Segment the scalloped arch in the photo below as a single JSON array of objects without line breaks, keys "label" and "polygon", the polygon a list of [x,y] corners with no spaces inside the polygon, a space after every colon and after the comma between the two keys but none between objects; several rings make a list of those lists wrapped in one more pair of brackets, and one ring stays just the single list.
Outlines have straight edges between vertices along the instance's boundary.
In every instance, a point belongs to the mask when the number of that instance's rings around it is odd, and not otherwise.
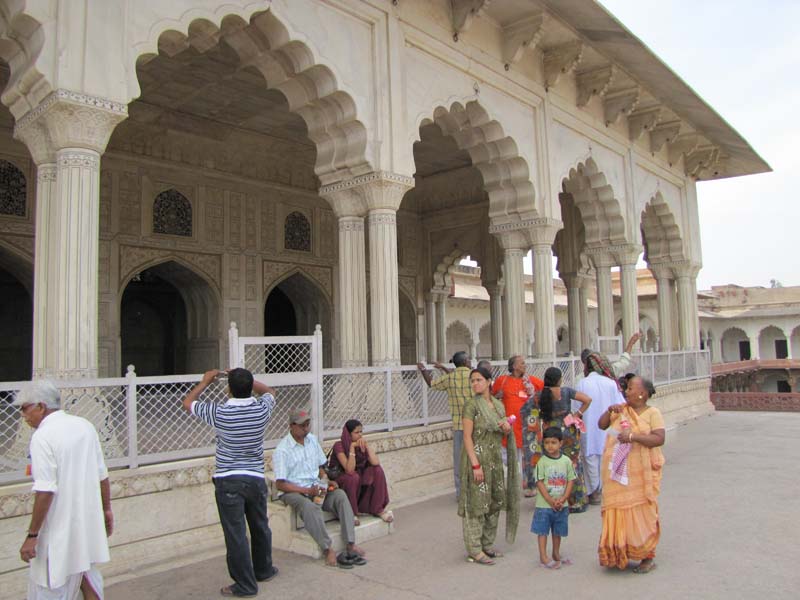
[{"label": "scalloped arch", "polygon": [[455,248],[439,262],[434,271],[433,276],[433,284],[435,288],[444,289],[449,289],[449,275],[451,275],[453,269],[469,252],[461,248]]},{"label": "scalloped arch", "polygon": [[594,248],[626,243],[624,218],[620,202],[615,196],[613,188],[607,181],[605,174],[600,171],[592,158],[588,158],[583,162],[579,162],[576,167],[570,169],[568,177],[561,182],[563,191],[572,195],[574,202],[580,213],[585,232],[585,243],[588,248]]},{"label": "scalloped arch", "polygon": [[[306,125],[308,134],[317,151],[315,172],[323,185],[342,179],[363,174],[373,170],[367,158],[367,128],[358,118],[358,109],[354,96],[343,88],[331,67],[319,63],[307,40],[301,41],[292,35],[270,6],[265,11],[263,1],[238,8],[227,5],[214,12],[195,8],[183,14],[179,20],[167,19],[160,21],[151,28],[148,40],[135,45],[134,64],[150,60],[159,53],[174,55],[190,46],[202,53],[223,42],[234,51],[243,66],[254,68],[264,77],[266,88],[280,92],[286,99],[290,111],[301,117]],[[134,82],[128,84],[133,97],[137,97],[141,92],[133,69]]]},{"label": "scalloped arch", "polygon": [[44,29],[38,20],[25,11],[25,0],[10,0],[0,4],[0,57],[9,65],[10,77],[0,99],[9,108],[17,120],[41,102],[53,89],[52,84],[38,68],[36,64],[44,46],[45,36]]},{"label": "scalloped arch", "polygon": [[222,294],[216,283],[204,272],[182,258],[178,255],[171,254],[166,256],[162,256],[149,260],[143,262],[128,271],[120,281],[118,296],[118,303],[121,303],[123,293],[135,274],[154,267],[172,262],[184,268],[203,281],[214,295],[214,299],[218,306],[222,306]]},{"label": "scalloped arch", "polygon": [[[450,332],[458,332],[465,335],[469,340],[471,345],[474,341],[474,337],[469,327],[460,320],[457,319],[448,324],[446,330],[446,337],[449,337]],[[469,354],[471,348],[466,348],[465,351]]]},{"label": "scalloped arch", "polygon": [[641,232],[644,249],[644,259],[650,264],[656,264],[661,262],[685,261],[685,255],[683,247],[683,240],[679,226],[668,204],[660,193],[656,193],[645,206],[641,214]]},{"label": "scalloped arch", "polygon": [[535,204],[535,191],[526,161],[521,157],[515,139],[506,135],[499,121],[491,119],[488,113],[476,99],[465,103],[455,102],[448,108],[440,106],[434,109],[432,118],[423,118],[419,124],[419,142],[431,141],[439,137],[448,151],[466,152],[472,164],[480,173],[490,202],[489,215],[493,222],[508,222],[521,218],[530,218],[538,216]]}]

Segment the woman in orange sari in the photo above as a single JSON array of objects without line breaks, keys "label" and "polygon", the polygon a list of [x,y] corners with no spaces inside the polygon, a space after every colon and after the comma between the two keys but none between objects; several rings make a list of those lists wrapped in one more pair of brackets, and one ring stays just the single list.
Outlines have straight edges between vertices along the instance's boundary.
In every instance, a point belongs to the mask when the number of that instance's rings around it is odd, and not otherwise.
[{"label": "woman in orange sari", "polygon": [[630,380],[626,392],[626,403],[611,406],[599,419],[598,424],[602,430],[612,429],[607,438],[601,469],[603,482],[602,529],[598,552],[601,565],[626,570],[629,561],[640,561],[634,572],[647,573],[654,569],[655,548],[659,540],[660,530],[657,499],[659,494],[664,460],[660,447],[664,444],[665,432],[663,417],[657,408],[648,406],[647,401],[656,393],[652,383],[638,376]]}]

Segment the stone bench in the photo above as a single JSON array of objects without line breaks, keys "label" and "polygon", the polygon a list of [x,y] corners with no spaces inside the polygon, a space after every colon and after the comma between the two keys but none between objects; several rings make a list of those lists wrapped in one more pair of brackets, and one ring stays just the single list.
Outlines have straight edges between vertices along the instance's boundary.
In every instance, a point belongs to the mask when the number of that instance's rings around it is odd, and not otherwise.
[{"label": "stone bench", "polygon": [[[269,493],[268,514],[270,527],[272,531],[273,547],[314,558],[321,558],[322,554],[317,544],[306,530],[301,517],[296,510],[284,504],[278,497],[278,491],[275,484],[274,473],[267,471],[266,476]],[[387,524],[379,518],[371,516],[360,516],[360,524],[355,529],[357,544],[388,535],[393,531],[393,524]],[[345,549],[341,537],[341,527],[339,522],[333,514],[323,511],[323,517],[326,523],[326,527],[333,543],[333,548],[337,553]]]}]

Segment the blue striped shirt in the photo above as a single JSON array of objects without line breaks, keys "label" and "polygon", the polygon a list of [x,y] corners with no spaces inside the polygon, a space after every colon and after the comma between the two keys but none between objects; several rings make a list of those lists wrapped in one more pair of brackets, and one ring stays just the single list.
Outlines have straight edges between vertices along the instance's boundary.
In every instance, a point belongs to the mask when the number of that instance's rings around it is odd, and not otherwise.
[{"label": "blue striped shirt", "polygon": [[231,398],[223,405],[210,402],[194,401],[191,406],[191,413],[216,429],[216,471],[214,477],[223,477],[233,475],[248,475],[264,478],[264,460],[263,447],[265,430],[275,406],[275,398],[269,392],[258,398]]}]

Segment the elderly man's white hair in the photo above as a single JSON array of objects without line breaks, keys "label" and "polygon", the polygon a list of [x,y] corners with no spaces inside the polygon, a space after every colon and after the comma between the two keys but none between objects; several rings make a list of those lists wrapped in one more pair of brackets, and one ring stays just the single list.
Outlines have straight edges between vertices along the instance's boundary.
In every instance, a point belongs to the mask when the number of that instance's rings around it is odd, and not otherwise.
[{"label": "elderly man's white hair", "polygon": [[48,380],[36,380],[24,384],[20,390],[15,395],[13,406],[21,406],[29,404],[43,403],[48,409],[57,410],[61,408],[60,394],[58,390],[52,382]]}]

